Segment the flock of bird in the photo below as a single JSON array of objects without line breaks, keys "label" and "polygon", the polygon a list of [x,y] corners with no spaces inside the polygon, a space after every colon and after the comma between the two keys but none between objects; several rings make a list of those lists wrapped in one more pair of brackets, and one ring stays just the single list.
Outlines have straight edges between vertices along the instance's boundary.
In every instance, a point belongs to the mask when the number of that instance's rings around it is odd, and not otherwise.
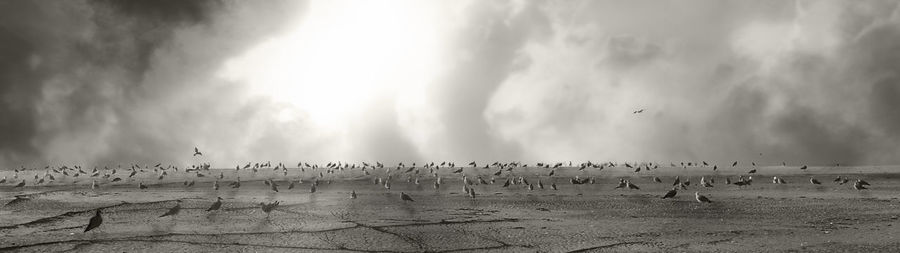
[{"label": "flock of bird", "polygon": [[[575,165],[569,162],[567,166],[562,163],[537,163],[531,166],[518,162],[503,163],[497,162],[480,166],[475,161],[468,163],[469,168],[479,168],[488,173],[479,173],[472,178],[464,172],[464,167],[457,167],[454,162],[428,163],[421,165],[400,163],[393,167],[387,167],[380,162],[355,164],[351,163],[331,162],[323,166],[301,162],[296,165],[301,172],[310,172],[318,175],[312,177],[309,192],[315,193],[320,182],[324,180],[330,182],[327,175],[338,174],[345,171],[360,171],[367,177],[371,177],[372,182],[389,190],[395,176],[405,176],[408,183],[420,184],[420,177],[430,177],[434,179],[433,187],[438,190],[443,183],[443,176],[449,173],[439,173],[440,169],[450,170],[449,174],[460,176],[465,194],[472,199],[476,197],[474,185],[486,185],[495,184],[500,176],[506,177],[502,187],[507,188],[513,185],[522,185],[529,190],[545,189],[544,179],[550,179],[549,188],[553,190],[559,190],[553,178],[557,170],[565,167],[576,168],[580,171],[595,169],[602,172],[605,168],[620,167],[633,169],[634,173],[659,169],[660,163],[623,163],[605,162],[601,163],[587,162]],[[147,176],[135,178],[139,174],[150,174],[160,182],[170,174],[182,170],[177,166],[157,164],[152,166],[132,164],[129,168],[94,168],[88,172],[80,166],[45,167],[43,173],[37,172],[33,175],[33,186],[52,185],[58,178],[70,178],[71,185],[80,185],[80,177],[90,181],[92,190],[104,184],[124,184],[137,182],[138,189],[146,189],[150,186],[143,183]],[[241,188],[241,179],[238,172],[242,170],[251,170],[254,176],[259,170],[271,168],[273,172],[288,176],[288,167],[281,163],[272,166],[271,162],[240,164],[234,168],[235,179],[227,183],[228,188]],[[183,173],[200,178],[213,177],[212,189],[217,191],[221,188],[220,180],[224,180],[226,170],[210,170],[210,164],[199,164],[184,168]],[[675,198],[680,190],[687,190],[691,184],[691,179],[675,176],[671,189],[660,197],[663,199]],[[747,171],[748,176],[740,175],[735,182],[729,177],[725,177],[725,183],[741,187],[752,185],[756,169]],[[5,175],[0,181],[0,187],[8,182],[14,183],[14,188],[26,187],[27,180],[18,178],[27,171],[15,169],[11,181]],[[516,168],[537,168],[547,172],[546,176],[538,175],[537,182],[529,182],[524,172],[517,176]],[[94,215],[86,226],[84,232],[98,228],[103,221],[101,210],[97,209]],[[700,163],[683,162],[678,165],[671,163],[670,167],[709,167],[714,171],[718,170],[718,165],[712,165],[704,161]],[[639,186],[627,179],[621,177],[615,189],[641,190]],[[257,203],[261,210],[266,213],[266,217],[280,205],[279,201],[267,203]],[[595,177],[583,178],[577,175],[570,178],[569,182],[574,185],[595,183]],[[177,216],[181,209],[181,200],[176,200],[175,205],[158,217]],[[272,177],[261,181],[273,192],[279,192],[279,185]],[[714,187],[715,179],[702,176],[698,187],[707,188]],[[713,203],[709,197],[695,190],[694,199],[700,203]],[[871,184],[858,178],[853,184],[855,190],[864,190]],[[215,211],[220,209],[224,203],[220,196],[205,211]],[[288,179],[288,190],[293,189],[304,180],[299,177],[296,181]],[[400,192],[400,199],[404,202],[414,202],[413,197],[404,192]],[[6,205],[28,200],[27,195],[19,195]],[[833,182],[842,185],[848,183],[850,179],[839,176]],[[785,180],[776,176],[772,178],[772,184],[788,184]],[[194,187],[195,180],[185,181],[181,183],[186,187]],[[811,177],[808,181],[814,185],[820,185],[821,181]],[[198,148],[194,148],[193,156],[203,156]],[[359,197],[354,189],[349,196],[352,200]],[[653,183],[664,183],[659,177],[653,177]],[[798,169],[807,170],[805,164]],[[733,162],[731,166],[736,167],[739,163]]]}]

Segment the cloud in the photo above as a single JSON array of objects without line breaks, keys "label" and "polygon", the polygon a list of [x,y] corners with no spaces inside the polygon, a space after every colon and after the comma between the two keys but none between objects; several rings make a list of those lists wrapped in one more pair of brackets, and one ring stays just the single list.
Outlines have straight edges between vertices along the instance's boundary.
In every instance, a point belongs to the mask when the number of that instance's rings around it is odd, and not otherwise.
[{"label": "cloud", "polygon": [[[266,72],[278,64],[265,57],[294,54],[280,46],[292,46],[291,33],[312,8],[306,1],[242,1],[128,2],[87,0],[59,2],[9,1],[0,3],[0,160],[2,167],[71,163],[98,165],[159,162],[183,164],[209,160],[222,167],[261,159],[286,162],[339,160],[350,161],[588,160],[669,161],[690,160],[780,162],[820,164],[896,164],[900,137],[900,68],[900,9],[895,1],[524,1],[418,2],[415,20],[432,22],[406,30],[398,29],[403,20],[346,20],[348,24],[373,28],[361,34],[328,33],[344,40],[338,48],[312,43],[342,57],[322,62],[336,70],[349,65],[362,73],[317,73],[318,81],[372,80],[369,86],[312,83],[262,87],[252,78],[296,74],[294,65]],[[421,50],[392,65],[379,60],[413,50]],[[195,145],[208,152],[200,161],[187,155]],[[368,13],[353,12],[322,21],[336,22]],[[376,9],[385,16],[401,10],[385,4]],[[378,31],[404,40],[397,45]],[[379,73],[409,73],[396,79]],[[645,107],[643,114],[630,113]]]},{"label": "cloud", "polygon": [[[489,124],[499,135],[523,148],[525,156],[541,159],[684,160],[739,160],[778,163],[782,162],[824,164],[843,163],[900,163],[888,154],[897,153],[894,110],[898,109],[896,69],[896,28],[898,24],[894,14],[895,5],[888,2],[770,2],[760,3],[718,2],[711,4],[679,2],[678,6],[652,5],[639,1],[613,6],[601,1],[581,6],[541,6],[557,31],[551,39],[526,42],[517,61],[530,62],[528,67],[511,72],[492,99],[486,113]],[[631,115],[631,110],[648,108],[645,114]],[[790,11],[772,11],[779,5]],[[592,13],[582,18],[579,12]]]}]

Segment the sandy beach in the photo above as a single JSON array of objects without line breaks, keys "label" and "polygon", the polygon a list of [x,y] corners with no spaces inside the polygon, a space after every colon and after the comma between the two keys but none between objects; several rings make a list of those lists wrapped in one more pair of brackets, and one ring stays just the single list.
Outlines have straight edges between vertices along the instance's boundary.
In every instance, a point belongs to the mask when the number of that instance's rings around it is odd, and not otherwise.
[{"label": "sandy beach", "polygon": [[[263,169],[256,175],[235,174],[234,170],[210,170],[207,177],[195,178],[192,174],[176,174],[161,180],[142,178],[103,184],[93,191],[85,178],[77,185],[61,182],[55,185],[14,188],[7,183],[2,186],[0,217],[0,250],[18,252],[286,252],[311,251],[362,252],[578,252],[632,251],[701,252],[801,251],[818,252],[900,252],[900,199],[900,174],[885,173],[893,168],[812,168],[807,171],[782,168],[760,169],[751,186],[725,185],[725,176],[735,180],[744,170],[662,169],[653,172],[629,173],[623,168],[597,171],[562,168],[550,179],[536,170],[519,172],[534,185],[539,179],[546,187],[529,190],[523,184],[502,187],[505,177],[492,184],[474,186],[477,196],[473,199],[464,193],[461,179],[445,169],[444,182],[438,190],[432,187],[435,178],[421,177],[419,185],[406,181],[406,177],[393,177],[391,190],[372,183],[372,179],[348,172],[342,177],[320,182],[315,193],[310,193],[311,181],[306,180],[291,190],[282,175]],[[672,186],[675,173],[695,183],[672,199],[660,199]],[[869,190],[854,190],[851,183],[840,185],[831,180],[840,175],[852,180],[863,179],[873,184]],[[100,228],[83,234],[84,228],[96,208],[102,208],[104,222]],[[640,186],[640,190],[614,189],[621,176]],[[596,178],[595,184],[572,185],[568,179],[575,175]],[[158,217],[174,205],[176,199],[182,200],[182,211],[173,217]],[[268,217],[258,206],[259,202],[282,201]],[[466,175],[489,178],[493,170],[467,168]],[[717,180],[711,189],[697,186],[701,175]],[[206,212],[216,197],[224,198],[222,210]],[[713,203],[699,203],[693,198],[696,190],[709,197]],[[277,194],[261,181],[271,178],[280,185]],[[240,175],[243,185],[235,190],[226,184]],[[212,190],[213,177],[222,174],[220,190]],[[409,194],[415,202],[400,201],[400,191]],[[24,193],[31,200],[6,203]],[[782,177],[788,184],[772,184],[772,176]],[[198,181],[192,188],[183,185],[184,179]],[[288,178],[302,178],[307,175],[292,171]],[[138,190],[137,181],[144,181],[150,188]],[[807,181],[814,176],[823,183],[815,186]],[[663,183],[654,183],[652,177],[659,175]],[[359,194],[357,199],[350,199],[351,190]],[[558,190],[549,189],[556,182]]]}]

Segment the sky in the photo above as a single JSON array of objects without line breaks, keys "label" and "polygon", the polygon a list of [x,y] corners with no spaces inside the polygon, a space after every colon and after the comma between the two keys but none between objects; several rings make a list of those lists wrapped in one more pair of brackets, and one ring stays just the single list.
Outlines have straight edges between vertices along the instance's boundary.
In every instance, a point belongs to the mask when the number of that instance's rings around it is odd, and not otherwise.
[{"label": "sky", "polygon": [[[900,1],[667,0],[563,1],[423,1],[401,0],[367,1],[235,1],[112,1],[102,0],[34,1],[0,1],[0,169],[53,165],[184,164],[207,162],[226,168],[252,161],[296,162],[429,161],[669,161],[756,162],[763,164],[874,165],[900,164]],[[192,157],[194,146],[205,155]]]}]

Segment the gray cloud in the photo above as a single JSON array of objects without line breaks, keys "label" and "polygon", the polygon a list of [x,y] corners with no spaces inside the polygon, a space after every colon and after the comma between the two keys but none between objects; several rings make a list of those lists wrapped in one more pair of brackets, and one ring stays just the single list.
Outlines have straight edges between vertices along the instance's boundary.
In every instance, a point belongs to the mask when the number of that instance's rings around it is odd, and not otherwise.
[{"label": "gray cloud", "polygon": [[[216,75],[228,61],[279,35],[303,14],[304,1],[245,2],[241,1],[67,1],[61,2],[3,1],[0,10],[0,168],[63,163],[101,164],[173,162],[198,162],[185,155],[195,145],[209,151],[206,159],[223,166],[250,160],[301,161],[348,160],[416,161],[445,160],[690,160],[865,164],[897,163],[900,144],[900,42],[900,12],[896,1],[698,1],[661,3],[657,1],[472,2],[444,26],[441,69],[424,88],[422,105],[402,105],[409,97],[378,90],[364,110],[339,131],[319,126],[296,108],[254,93],[253,83],[225,80]],[[300,116],[286,122],[273,116],[284,110]],[[631,111],[646,107],[644,114],[633,115]]]}]

